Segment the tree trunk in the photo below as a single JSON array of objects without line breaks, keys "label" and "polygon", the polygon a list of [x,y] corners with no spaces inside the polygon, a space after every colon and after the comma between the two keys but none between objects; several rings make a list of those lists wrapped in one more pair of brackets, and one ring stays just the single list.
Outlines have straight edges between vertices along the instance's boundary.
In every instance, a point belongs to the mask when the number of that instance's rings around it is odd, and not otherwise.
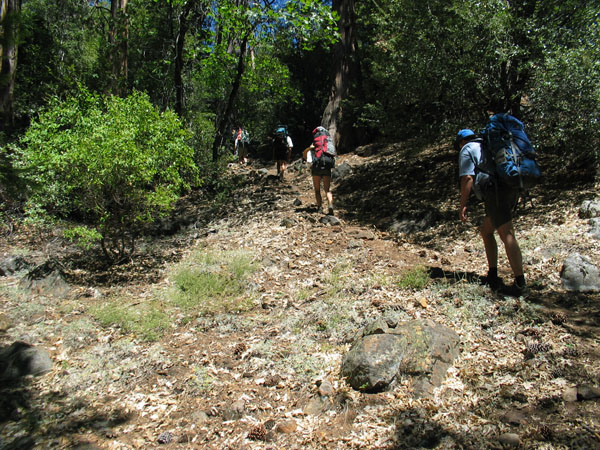
[{"label": "tree trunk", "polygon": [[17,67],[18,45],[18,39],[19,29],[17,17],[21,10],[21,0],[0,0],[0,54],[1,58],[0,63],[0,109],[1,131],[8,131],[12,126],[14,117],[13,116],[14,86]]},{"label": "tree trunk", "polygon": [[342,109],[342,103],[347,98],[353,73],[356,71],[352,62],[355,46],[354,26],[355,22],[355,0],[333,0],[332,7],[339,15],[339,27],[341,38],[334,48],[332,68],[332,86],[328,103],[322,116],[322,126],[328,129],[338,149],[343,152],[351,148],[354,144],[353,127],[349,120],[345,120]]},{"label": "tree trunk", "polygon": [[174,109],[178,116],[182,117],[184,109],[184,96],[183,73],[184,60],[183,55],[185,40],[185,36],[188,29],[188,17],[194,4],[195,0],[189,0],[184,6],[179,16],[179,27],[175,43],[175,68],[174,79],[176,94],[176,99]]},{"label": "tree trunk", "polygon": [[218,158],[218,151],[225,138],[227,125],[232,112],[235,100],[237,97],[245,69],[245,59],[247,51],[247,47],[249,38],[249,33],[241,41],[236,74],[224,112],[220,118],[217,126],[217,130],[214,142],[213,141],[212,157],[215,162]]},{"label": "tree trunk", "polygon": [[111,85],[110,87],[112,95],[125,96],[127,91],[128,53],[128,38],[129,24],[127,14],[127,6],[128,0],[111,0],[111,23],[109,33],[109,41],[111,45],[110,57],[112,62]]}]

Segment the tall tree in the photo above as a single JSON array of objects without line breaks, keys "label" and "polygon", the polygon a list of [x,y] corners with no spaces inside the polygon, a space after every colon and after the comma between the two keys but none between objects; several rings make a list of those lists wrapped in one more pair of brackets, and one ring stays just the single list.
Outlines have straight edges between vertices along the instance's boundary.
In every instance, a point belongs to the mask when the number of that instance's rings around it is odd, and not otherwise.
[{"label": "tall tree", "polygon": [[129,21],[127,15],[127,8],[128,0],[111,0],[110,14],[111,18],[109,29],[109,41],[111,49],[110,58],[112,63],[111,82],[110,88],[112,94],[122,96],[126,95],[127,91],[128,57],[128,47]]},{"label": "tall tree", "polygon": [[11,127],[13,120],[13,108],[15,79],[17,71],[19,24],[18,16],[21,10],[21,0],[0,0],[0,61],[1,65],[0,70],[0,114],[2,131],[6,131]]},{"label": "tall tree", "polygon": [[351,121],[344,117],[343,110],[343,102],[348,97],[351,81],[356,79],[357,72],[354,57],[356,48],[355,33],[355,0],[333,0],[332,5],[334,11],[338,13],[339,17],[338,25],[340,34],[340,39],[334,47],[332,69],[332,85],[328,103],[323,114],[322,125],[329,130],[334,139],[336,145],[342,151],[350,148],[354,143],[353,129]]}]

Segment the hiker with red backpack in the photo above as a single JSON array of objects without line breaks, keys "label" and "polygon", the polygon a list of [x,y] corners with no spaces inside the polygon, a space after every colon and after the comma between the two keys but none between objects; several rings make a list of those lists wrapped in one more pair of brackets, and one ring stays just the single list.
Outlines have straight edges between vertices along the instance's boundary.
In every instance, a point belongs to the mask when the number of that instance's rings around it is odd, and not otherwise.
[{"label": "hiker with red backpack", "polygon": [[[460,129],[455,140],[455,147],[460,150],[459,159],[460,200],[459,219],[465,223],[467,219],[467,205],[471,191],[484,203],[485,217],[479,229],[483,242],[489,268],[486,281],[492,290],[505,294],[518,297],[526,294],[527,290],[523,268],[522,254],[514,233],[512,214],[519,198],[520,190],[529,179],[537,179],[540,175],[534,160],[535,153],[522,129],[522,124],[515,118],[506,114],[499,114],[491,117],[481,137],[469,129]],[[503,244],[514,278],[514,283],[507,287],[498,275],[498,248],[494,233],[497,232]],[[521,154],[528,151],[528,156]]]},{"label": "hiker with red backpack", "polygon": [[323,201],[320,190],[321,182],[322,181],[328,204],[327,215],[334,215],[333,202],[333,195],[330,189],[331,179],[331,171],[335,165],[335,160],[336,152],[334,144],[328,131],[323,126],[319,126],[313,130],[313,144],[303,152],[303,159],[311,163],[311,173],[312,177],[317,209],[321,211]]}]

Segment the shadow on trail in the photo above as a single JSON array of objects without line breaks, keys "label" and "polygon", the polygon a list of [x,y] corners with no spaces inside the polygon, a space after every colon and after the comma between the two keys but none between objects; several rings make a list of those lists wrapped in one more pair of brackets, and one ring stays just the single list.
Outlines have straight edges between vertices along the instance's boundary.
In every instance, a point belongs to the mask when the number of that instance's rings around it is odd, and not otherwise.
[{"label": "shadow on trail", "polygon": [[[0,386],[0,428],[7,429],[7,424],[18,423],[20,430],[27,430],[26,434],[20,431],[17,436],[9,437],[5,434],[0,440],[0,450],[26,450],[38,448],[39,442],[47,442],[59,439],[65,444],[65,439],[69,440],[69,448],[84,447],[90,444],[86,439],[71,437],[82,430],[95,430],[99,435],[108,433],[110,429],[129,420],[129,416],[122,411],[114,411],[107,413],[97,411],[95,406],[86,401],[56,391],[41,392],[37,390],[32,378],[27,377],[9,381],[3,380]],[[48,417],[48,405],[53,405],[52,418]]]},{"label": "shadow on trail", "polygon": [[[436,241],[455,238],[463,233],[465,228],[457,219],[459,195],[458,166],[458,155],[449,145],[443,144],[425,146],[409,142],[372,147],[378,154],[376,160],[354,168],[354,172],[336,181],[335,192],[336,203],[343,211],[344,218],[355,221],[364,226],[374,226],[383,231],[401,232],[404,238],[422,245],[435,245]],[[593,165],[573,164],[569,166],[565,165],[563,156],[559,154],[541,153],[540,161],[544,174],[542,182],[532,190],[526,202],[520,203],[516,216],[526,216],[534,220],[547,215],[551,221],[560,221],[564,216],[555,213],[565,207],[579,204],[593,193],[595,170]],[[478,214],[483,207],[473,207],[473,213]]]},{"label": "shadow on trail", "polygon": [[479,274],[472,272],[446,271],[438,267],[427,267],[428,274],[431,279],[443,279],[455,282],[459,282],[464,280],[470,283],[477,284],[485,284],[485,277],[481,277]]}]

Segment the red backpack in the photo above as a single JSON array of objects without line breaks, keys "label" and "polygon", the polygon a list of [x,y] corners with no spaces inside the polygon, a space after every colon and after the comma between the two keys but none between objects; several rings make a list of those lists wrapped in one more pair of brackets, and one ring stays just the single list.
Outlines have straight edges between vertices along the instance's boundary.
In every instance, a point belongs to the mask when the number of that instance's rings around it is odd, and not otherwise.
[{"label": "red backpack", "polygon": [[313,163],[312,161],[313,166],[320,168],[334,168],[335,162],[336,150],[332,139],[328,131],[323,126],[319,126],[313,130]]}]

